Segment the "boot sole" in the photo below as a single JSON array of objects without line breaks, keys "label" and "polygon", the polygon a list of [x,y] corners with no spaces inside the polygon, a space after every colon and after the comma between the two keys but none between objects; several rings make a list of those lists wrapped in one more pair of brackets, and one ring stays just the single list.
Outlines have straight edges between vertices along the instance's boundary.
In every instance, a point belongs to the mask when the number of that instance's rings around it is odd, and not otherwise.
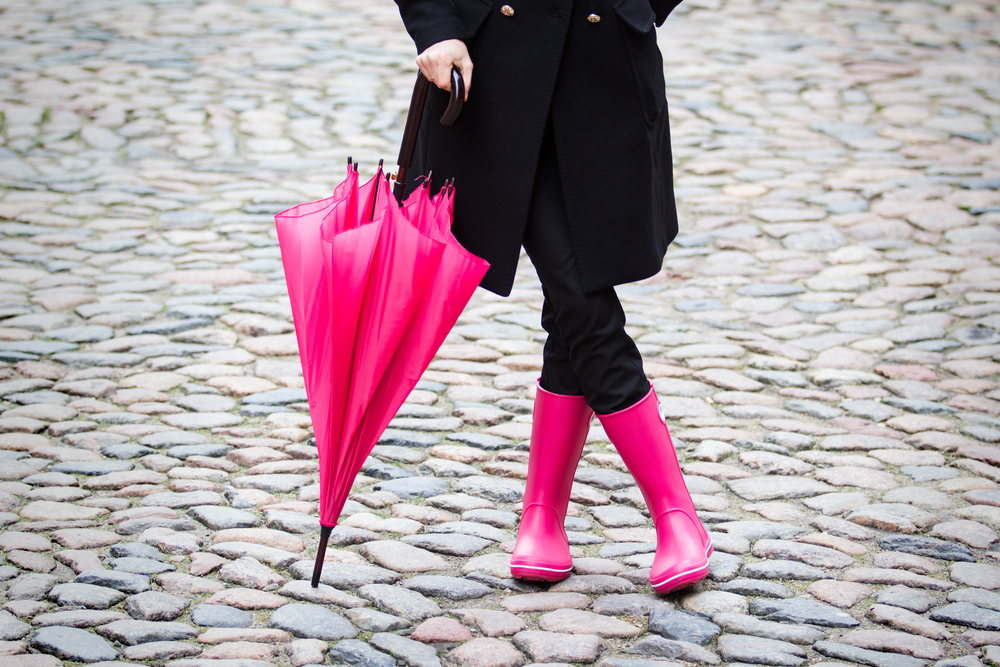
[{"label": "boot sole", "polygon": [[521,565],[511,565],[512,576],[517,579],[552,582],[555,581],[560,581],[568,577],[572,569],[572,565],[568,568],[549,568],[537,566]]},{"label": "boot sole", "polygon": [[709,567],[708,559],[714,552],[714,546],[710,542],[706,550],[706,559],[704,564],[674,575],[657,583],[650,582],[656,593],[664,594],[681,589],[699,582],[707,576]]}]

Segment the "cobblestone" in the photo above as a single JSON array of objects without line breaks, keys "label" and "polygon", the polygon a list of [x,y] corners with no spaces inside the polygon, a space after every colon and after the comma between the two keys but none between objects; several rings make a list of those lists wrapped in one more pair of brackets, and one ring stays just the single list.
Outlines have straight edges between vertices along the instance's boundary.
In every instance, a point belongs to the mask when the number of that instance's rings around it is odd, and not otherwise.
[{"label": "cobblestone", "polygon": [[717,547],[709,579],[695,590],[660,598],[647,586],[654,534],[641,495],[596,421],[576,476],[568,526],[576,575],[552,587],[510,580],[509,559],[524,487],[531,409],[541,357],[541,291],[529,261],[522,261],[510,300],[479,291],[359,475],[328,553],[320,589],[308,587],[317,540],[318,467],[272,215],[283,208],[328,196],[350,155],[366,175],[398,146],[415,70],[412,45],[391,2],[212,2],[6,2],[0,22],[0,344],[0,667],[55,667],[61,660],[300,666],[321,661],[370,667],[516,667],[532,661],[593,662],[606,667],[663,667],[664,661],[797,665],[831,659],[885,667],[994,663],[999,640],[1000,419],[1000,90],[996,75],[997,8],[989,2],[827,3],[685,0],[661,29],[681,231],[658,276],[618,291],[678,447],[689,487]]}]

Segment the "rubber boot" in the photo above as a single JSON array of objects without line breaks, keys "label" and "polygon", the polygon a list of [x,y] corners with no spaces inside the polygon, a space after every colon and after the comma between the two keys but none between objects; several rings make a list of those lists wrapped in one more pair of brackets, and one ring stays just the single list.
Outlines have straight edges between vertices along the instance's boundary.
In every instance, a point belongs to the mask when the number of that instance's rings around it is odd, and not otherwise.
[{"label": "rubber boot", "polygon": [[583,396],[565,396],[545,391],[539,386],[535,397],[529,454],[528,473],[517,540],[510,562],[511,573],[515,578],[544,581],[558,581],[567,577],[573,569],[564,525],[574,474],[584,446],[593,413]]},{"label": "rubber boot", "polygon": [[657,547],[650,577],[651,584],[657,593],[665,593],[688,586],[704,579],[708,572],[708,559],[713,551],[711,540],[699,519],[683,478],[679,464],[666,424],[659,412],[659,402],[653,389],[635,405],[615,413],[598,416],[606,433],[639,486],[656,529]]}]

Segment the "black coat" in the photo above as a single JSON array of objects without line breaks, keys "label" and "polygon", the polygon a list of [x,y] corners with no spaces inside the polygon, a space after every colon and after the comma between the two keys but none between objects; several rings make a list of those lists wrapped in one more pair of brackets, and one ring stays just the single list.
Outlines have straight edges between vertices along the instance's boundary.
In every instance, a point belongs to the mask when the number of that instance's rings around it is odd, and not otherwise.
[{"label": "black coat", "polygon": [[449,95],[431,86],[410,174],[425,174],[432,170],[435,190],[447,178],[456,177],[454,234],[467,249],[491,263],[481,286],[502,296],[511,292],[545,126],[551,116],[574,251],[584,289],[589,292],[646,278],[660,271],[666,248],[677,232],[662,56],[657,46],[655,29],[681,0],[396,0],[404,23],[419,52],[444,39],[465,39],[475,68],[470,95],[455,125],[445,128],[439,121]]}]

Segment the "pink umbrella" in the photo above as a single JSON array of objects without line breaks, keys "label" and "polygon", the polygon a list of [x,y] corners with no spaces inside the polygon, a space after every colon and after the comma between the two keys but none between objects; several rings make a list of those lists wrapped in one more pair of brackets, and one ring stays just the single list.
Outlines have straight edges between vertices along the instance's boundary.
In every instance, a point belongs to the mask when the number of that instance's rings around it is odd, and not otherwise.
[{"label": "pink umbrella", "polygon": [[[320,464],[321,534],[312,584],[317,587],[329,536],[339,517],[358,471],[385,429],[422,375],[488,269],[488,263],[466,251],[450,233],[454,188],[449,184],[432,198],[429,193],[429,179],[402,203],[401,196],[428,83],[419,75],[414,92],[400,156],[395,198],[390,195],[389,179],[382,176],[381,162],[376,176],[361,186],[356,167],[349,165],[347,178],[324,200],[302,204],[277,215],[276,223]],[[452,104],[459,107],[465,94],[457,70],[453,73]],[[457,113],[446,114],[444,119],[453,122]]]}]

